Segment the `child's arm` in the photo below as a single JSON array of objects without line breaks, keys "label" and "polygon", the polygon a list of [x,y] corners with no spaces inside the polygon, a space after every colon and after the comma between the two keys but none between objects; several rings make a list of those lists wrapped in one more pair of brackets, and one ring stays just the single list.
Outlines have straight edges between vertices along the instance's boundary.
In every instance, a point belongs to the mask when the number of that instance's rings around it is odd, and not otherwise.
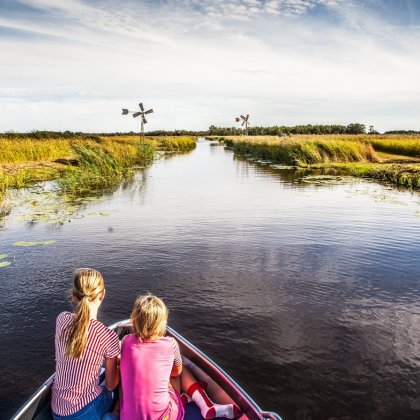
[{"label": "child's arm", "polygon": [[116,356],[112,358],[106,358],[105,361],[105,385],[108,391],[114,390],[117,386],[119,382],[119,369],[117,364],[117,360],[118,356]]},{"label": "child's arm", "polygon": [[171,377],[176,377],[180,375],[182,371],[183,366],[181,365],[176,365],[174,364],[171,371]]},{"label": "child's arm", "polygon": [[180,375],[182,371],[183,366],[182,364],[182,360],[179,348],[179,346],[175,339],[173,339],[174,351],[174,361],[170,376],[172,377],[176,377]]}]

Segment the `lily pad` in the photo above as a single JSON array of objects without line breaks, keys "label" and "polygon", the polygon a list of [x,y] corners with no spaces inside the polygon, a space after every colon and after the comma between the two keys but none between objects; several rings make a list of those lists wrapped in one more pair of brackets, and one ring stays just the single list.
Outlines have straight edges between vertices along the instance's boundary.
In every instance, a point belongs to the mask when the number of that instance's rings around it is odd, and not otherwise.
[{"label": "lily pad", "polygon": [[104,212],[103,212],[101,212],[98,214],[104,217],[108,217],[112,214]]},{"label": "lily pad", "polygon": [[2,261],[4,262],[0,262],[0,268],[9,266],[10,264],[11,266],[11,263],[7,261]]},{"label": "lily pad", "polygon": [[8,254],[0,254],[0,259],[3,259],[8,257]]},{"label": "lily pad", "polygon": [[46,241],[31,241],[33,242],[24,241],[16,242],[12,245],[14,246],[27,247],[31,246],[44,245],[50,245],[55,243],[55,240],[48,240]]},{"label": "lily pad", "polygon": [[300,178],[300,181],[303,182],[318,185],[333,185],[347,183],[354,183],[355,181],[354,177],[346,176],[323,175],[310,175]]},{"label": "lily pad", "polygon": [[277,164],[273,164],[275,165],[271,165],[269,166],[275,169],[284,170],[290,170],[295,169],[295,166],[285,165]]}]

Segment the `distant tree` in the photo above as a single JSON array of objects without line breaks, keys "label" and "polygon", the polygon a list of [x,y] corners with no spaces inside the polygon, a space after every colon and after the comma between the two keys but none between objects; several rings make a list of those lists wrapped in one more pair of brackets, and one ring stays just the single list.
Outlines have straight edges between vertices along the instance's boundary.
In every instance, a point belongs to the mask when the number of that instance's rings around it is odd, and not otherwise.
[{"label": "distant tree", "polygon": [[352,123],[348,125],[346,130],[347,134],[365,134],[366,132],[366,127],[364,124],[358,123]]},{"label": "distant tree", "polygon": [[405,135],[420,134],[420,131],[412,130],[390,130],[392,131],[387,131],[383,133],[386,134],[401,134]]}]

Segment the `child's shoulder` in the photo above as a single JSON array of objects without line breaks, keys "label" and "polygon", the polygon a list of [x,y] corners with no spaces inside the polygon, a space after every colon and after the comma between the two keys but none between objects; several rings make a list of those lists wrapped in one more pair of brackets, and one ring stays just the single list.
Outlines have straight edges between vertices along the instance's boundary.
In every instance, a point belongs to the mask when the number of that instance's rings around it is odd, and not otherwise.
[{"label": "child's shoulder", "polygon": [[162,337],[158,340],[163,340],[161,341],[172,345],[174,343],[175,339],[173,337],[165,336],[163,337]]},{"label": "child's shoulder", "polygon": [[56,320],[57,324],[61,324],[67,321],[72,319],[74,315],[73,313],[67,311],[63,311],[57,316]]},{"label": "child's shoulder", "polygon": [[126,346],[132,343],[138,343],[140,340],[133,334],[126,334],[122,339],[121,344]]},{"label": "child's shoulder", "polygon": [[161,346],[172,350],[172,349],[176,348],[177,342],[176,344],[176,340],[172,337],[169,337],[166,336],[162,337],[157,340]]},{"label": "child's shoulder", "polygon": [[93,320],[90,320],[90,328],[95,332],[101,335],[108,336],[112,336],[112,337],[117,335],[114,330],[109,329],[106,325],[99,321],[95,319],[91,319]]},{"label": "child's shoulder", "polygon": [[122,342],[131,343],[137,343],[141,344],[141,343],[157,345],[168,346],[173,346],[174,342],[175,342],[174,338],[165,336],[154,340],[143,340],[137,337],[133,334],[126,334],[122,340]]}]

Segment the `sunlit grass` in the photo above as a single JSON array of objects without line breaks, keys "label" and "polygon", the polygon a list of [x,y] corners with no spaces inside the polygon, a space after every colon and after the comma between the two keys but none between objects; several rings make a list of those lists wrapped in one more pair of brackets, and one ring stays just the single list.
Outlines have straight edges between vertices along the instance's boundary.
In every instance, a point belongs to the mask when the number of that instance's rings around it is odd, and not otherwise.
[{"label": "sunlit grass", "polygon": [[0,164],[6,164],[40,161],[52,161],[61,158],[67,158],[72,156],[72,148],[69,140],[65,139],[56,139],[36,140],[20,138],[10,140],[0,136]]},{"label": "sunlit grass", "polygon": [[[413,135],[305,135],[284,137],[270,136],[234,136],[214,138],[222,141],[236,153],[258,159],[299,167],[305,167],[311,169],[324,168],[334,168],[339,169],[352,176],[372,178],[382,182],[413,189],[420,189],[420,160],[416,165],[416,157],[420,157],[420,135]],[[410,161],[410,163],[381,163],[380,155],[386,153],[386,161]],[[391,159],[394,154],[395,159]]]},{"label": "sunlit grass", "polygon": [[[50,137],[48,133],[36,132],[26,136],[8,135],[0,136],[0,201],[8,189],[28,187],[35,182],[57,179],[64,192],[72,194],[87,193],[94,190],[98,191],[109,188],[119,183],[122,179],[131,176],[135,167],[142,167],[151,163],[157,150],[174,152],[192,150],[196,145],[196,137],[151,137],[139,138],[139,136],[84,136],[80,135],[66,136],[62,138]],[[62,163],[57,163],[51,166],[51,162],[58,161]]]},{"label": "sunlit grass", "polygon": [[338,169],[344,170],[347,174],[359,177],[372,178],[385,183],[412,189],[420,189],[420,164],[383,164],[361,163],[344,163],[342,164],[338,164],[332,165]]},{"label": "sunlit grass", "polygon": [[256,136],[254,137],[225,137],[224,140],[226,145],[232,148],[234,152],[244,155],[249,155],[255,158],[288,165],[305,166],[313,164],[335,162],[358,162],[362,161],[375,162],[379,160],[372,146],[369,142],[358,139],[353,136],[344,139],[337,136],[300,136],[286,137]]},{"label": "sunlit grass", "polygon": [[406,136],[408,137],[392,138],[383,138],[379,137],[370,139],[370,143],[371,143],[375,150],[387,153],[399,155],[408,156],[420,157],[420,136]]}]

